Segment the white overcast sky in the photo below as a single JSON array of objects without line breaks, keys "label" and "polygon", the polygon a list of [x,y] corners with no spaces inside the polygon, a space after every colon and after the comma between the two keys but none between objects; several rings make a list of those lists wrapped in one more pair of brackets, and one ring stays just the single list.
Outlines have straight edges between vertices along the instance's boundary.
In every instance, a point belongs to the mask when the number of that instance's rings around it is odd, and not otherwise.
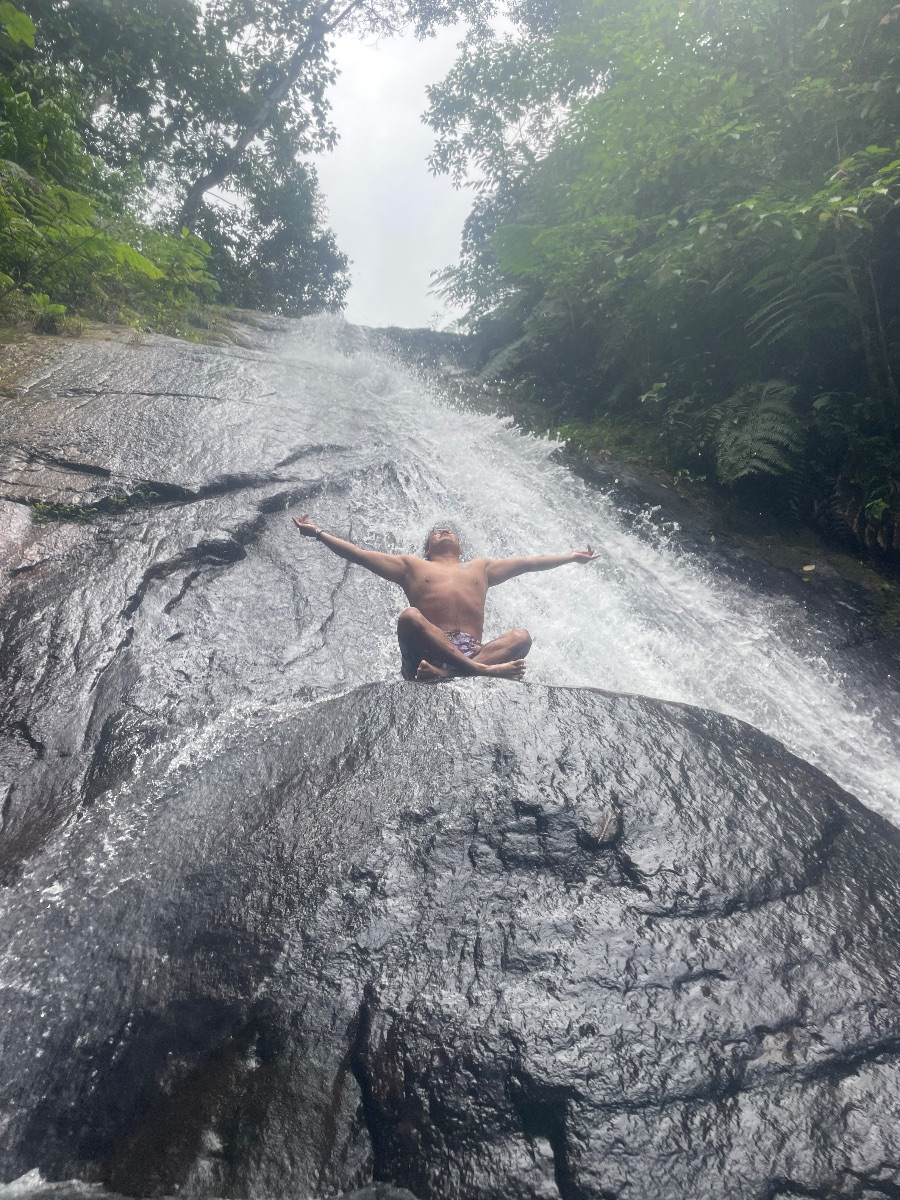
[{"label": "white overcast sky", "polygon": [[462,225],[471,205],[471,192],[454,190],[445,175],[436,178],[429,173],[426,160],[433,143],[433,133],[420,119],[427,106],[425,85],[441,80],[453,63],[460,31],[441,30],[436,38],[418,41],[410,35],[362,43],[348,38],[338,41],[335,58],[341,73],[329,95],[340,140],[334,151],[315,159],[331,225],[341,249],[350,257],[353,283],[347,299],[346,318],[355,324],[425,326],[440,312],[443,324],[458,314],[429,292],[431,272],[457,261]]}]

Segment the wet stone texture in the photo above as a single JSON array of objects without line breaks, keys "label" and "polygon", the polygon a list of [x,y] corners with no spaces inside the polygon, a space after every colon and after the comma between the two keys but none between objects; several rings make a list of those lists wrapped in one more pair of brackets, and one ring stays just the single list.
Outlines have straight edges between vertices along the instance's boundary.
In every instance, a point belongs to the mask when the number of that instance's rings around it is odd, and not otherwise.
[{"label": "wet stone texture", "polygon": [[[251,345],[238,353],[175,347],[161,379],[140,348],[73,348],[5,410],[2,506],[4,594],[0,970],[0,1178],[8,1182],[38,1168],[47,1195],[67,1196],[52,1181],[88,1180],[118,1194],[304,1198],[358,1192],[365,1200],[785,1200],[791,1196],[863,1200],[900,1195],[900,835],[819,773],[740,721],[680,705],[589,690],[467,681],[429,689],[390,682],[372,628],[389,628],[390,604],[331,559],[301,559],[285,515],[314,499],[326,522],[373,485],[399,488],[373,412],[355,410],[352,444],[338,441],[341,412],[313,415],[258,398],[280,386],[279,368]],[[26,500],[97,506],[90,520],[34,525]],[[141,487],[144,495],[120,512],[100,505]]]},{"label": "wet stone texture", "polygon": [[310,362],[285,362],[267,351],[278,326],[253,332],[258,346],[221,349],[148,337],[133,345],[68,343],[12,396],[0,396],[0,701],[4,733],[0,741],[0,881],[10,882],[46,839],[110,788],[128,778],[138,757],[160,740],[202,725],[233,704],[264,697],[271,702],[380,677],[396,657],[391,615],[400,609],[386,583],[373,588],[340,561],[301,541],[288,517],[314,507],[319,521],[364,539],[359,523],[376,477],[383,492],[391,484],[391,446],[383,441],[384,407],[338,377],[330,403],[308,403],[322,372]]},{"label": "wet stone texture", "polygon": [[306,708],[242,713],[165,762],[148,753],[142,774],[112,799],[98,801],[54,853],[41,856],[5,936],[19,977],[6,999],[3,1169],[8,1179],[38,1165],[46,1178],[92,1178],[123,1194],[328,1195],[374,1179],[407,1187],[419,1198],[822,1196],[895,1195],[900,1183],[896,1130],[900,1121],[900,1004],[897,999],[900,850],[895,832],[818,774],[742,723],[686,707],[579,690],[468,683],[427,690],[380,683]]}]

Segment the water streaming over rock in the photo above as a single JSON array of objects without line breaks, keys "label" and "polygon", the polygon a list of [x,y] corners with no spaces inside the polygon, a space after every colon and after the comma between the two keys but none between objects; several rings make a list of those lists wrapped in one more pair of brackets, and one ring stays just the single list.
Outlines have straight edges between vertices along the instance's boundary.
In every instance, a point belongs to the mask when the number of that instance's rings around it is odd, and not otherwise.
[{"label": "water streaming over rock", "polygon": [[[554,461],[551,446],[492,417],[444,406],[422,382],[333,319],[261,327],[243,349],[193,348],[157,339],[63,346],[4,409],[2,739],[0,1172],[97,1181],[128,1195],[325,1196],[378,1180],[410,1187],[420,1200],[553,1200],[847,1195],[900,1184],[888,1157],[898,1123],[900,836],[814,768],[897,821],[900,792],[893,693],[800,606],[729,578],[663,526],[625,514]],[[288,517],[308,509],[322,526],[383,550],[411,550],[437,517],[455,518],[470,553],[532,553],[594,542],[600,562],[515,581],[490,593],[489,631],[526,623],[536,638],[526,687],[467,680],[428,690],[399,683],[393,626],[402,594],[296,535]],[[74,504],[86,519],[34,525],[25,501]],[[44,1185],[28,1176],[17,1194],[34,1196]]]},{"label": "water streaming over rock", "polygon": [[[367,544],[403,552],[420,547],[423,532],[438,518],[457,521],[470,555],[548,553],[593,543],[601,558],[588,572],[574,569],[523,578],[491,593],[488,632],[526,624],[536,640],[529,661],[529,679],[541,683],[599,687],[696,704],[738,716],[781,740],[797,754],[821,768],[873,807],[900,823],[900,713],[896,694],[835,665],[838,649],[791,598],[761,595],[718,572],[714,559],[685,551],[668,528],[645,521],[642,535],[615,505],[553,460],[553,444],[520,433],[507,420],[447,407],[406,371],[363,349],[346,358],[337,353],[339,326],[329,319],[314,322],[282,352],[304,372],[321,365],[326,403],[312,415],[314,436],[326,441],[368,442],[379,463],[338,503],[315,503],[315,517]],[[365,679],[389,676],[397,655],[382,609],[371,618],[378,649],[365,663]],[[389,586],[364,580],[358,586],[401,603]],[[334,672],[347,680],[346,668]]]}]

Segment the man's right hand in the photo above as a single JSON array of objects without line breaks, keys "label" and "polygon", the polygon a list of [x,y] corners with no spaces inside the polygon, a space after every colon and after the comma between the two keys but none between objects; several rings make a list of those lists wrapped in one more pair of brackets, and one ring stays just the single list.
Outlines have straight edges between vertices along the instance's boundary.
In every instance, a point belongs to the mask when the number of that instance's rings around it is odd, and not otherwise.
[{"label": "man's right hand", "polygon": [[308,520],[308,513],[299,518],[295,517],[291,518],[299,531],[305,536],[312,537],[316,537],[319,531],[318,527]]}]

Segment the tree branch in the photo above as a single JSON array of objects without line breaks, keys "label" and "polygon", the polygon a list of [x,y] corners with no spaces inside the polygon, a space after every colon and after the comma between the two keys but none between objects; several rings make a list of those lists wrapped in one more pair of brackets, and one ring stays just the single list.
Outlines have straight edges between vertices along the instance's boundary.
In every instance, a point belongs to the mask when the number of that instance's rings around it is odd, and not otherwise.
[{"label": "tree branch", "polygon": [[223,184],[237,169],[248,147],[264,129],[279,104],[287,97],[299,78],[304,66],[311,56],[312,48],[340,25],[355,10],[364,5],[364,0],[352,0],[330,20],[326,19],[334,8],[334,0],[328,0],[311,19],[307,33],[294,51],[281,78],[273,84],[231,148],[221,155],[188,188],[179,216],[181,225],[191,230],[198,217],[204,196],[211,188]]}]

